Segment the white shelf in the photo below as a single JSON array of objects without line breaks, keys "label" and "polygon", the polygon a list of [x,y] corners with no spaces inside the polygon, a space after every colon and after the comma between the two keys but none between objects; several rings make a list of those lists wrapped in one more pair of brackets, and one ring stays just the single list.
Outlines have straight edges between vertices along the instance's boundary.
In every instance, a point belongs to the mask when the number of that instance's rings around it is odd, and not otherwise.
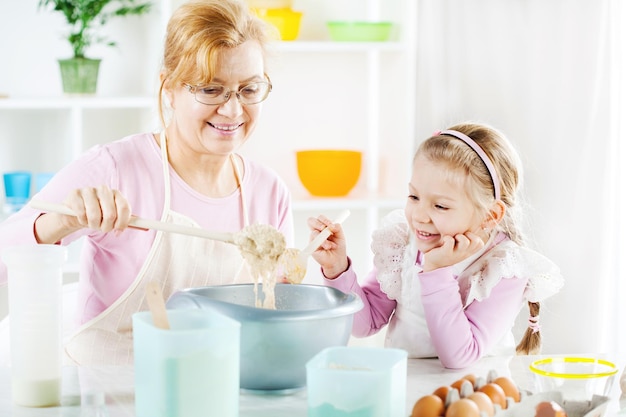
[{"label": "white shelf", "polygon": [[149,109],[155,106],[155,97],[142,97],[138,96],[132,97],[103,97],[99,96],[79,97],[59,96],[57,97],[21,97],[0,99],[0,109],[7,110],[29,110],[62,109],[71,109],[75,108],[86,109],[100,109],[145,108]]}]

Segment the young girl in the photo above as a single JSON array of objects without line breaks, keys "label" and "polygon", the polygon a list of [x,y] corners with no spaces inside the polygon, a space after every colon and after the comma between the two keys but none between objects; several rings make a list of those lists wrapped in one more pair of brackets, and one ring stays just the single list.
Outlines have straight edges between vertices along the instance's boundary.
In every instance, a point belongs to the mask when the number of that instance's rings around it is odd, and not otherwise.
[{"label": "young girl", "polygon": [[517,353],[536,353],[540,345],[539,324],[539,302],[559,291],[563,283],[558,267],[543,256],[525,247],[515,216],[518,189],[521,181],[521,167],[517,154],[502,134],[489,126],[466,123],[439,132],[421,144],[414,157],[408,197],[403,215],[400,209],[383,218],[381,228],[373,233],[374,268],[360,285],[346,252],[345,236],[340,225],[331,222],[323,216],[309,219],[308,223],[314,233],[329,225],[333,233],[313,255],[320,265],[326,284],[347,292],[356,292],[366,305],[354,318],[353,336],[364,337],[375,333],[388,324],[385,345],[407,350],[410,357],[438,357],[446,368],[465,368],[485,355],[513,353],[514,343],[511,328],[525,300],[530,308],[529,326],[517,349]]}]

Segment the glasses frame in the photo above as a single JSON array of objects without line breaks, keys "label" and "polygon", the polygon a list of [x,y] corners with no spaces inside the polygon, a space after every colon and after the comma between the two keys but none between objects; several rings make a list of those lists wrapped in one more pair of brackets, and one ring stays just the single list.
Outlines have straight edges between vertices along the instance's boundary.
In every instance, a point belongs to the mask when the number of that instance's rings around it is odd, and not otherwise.
[{"label": "glasses frame", "polygon": [[[251,82],[241,86],[236,90],[227,90],[223,85],[217,84],[210,84],[203,86],[195,86],[188,84],[183,84],[189,93],[193,94],[195,101],[201,104],[218,106],[227,103],[234,93],[238,101],[242,105],[253,105],[258,104],[266,100],[272,90],[273,86],[269,77],[265,75],[266,81],[259,81]],[[268,87],[266,94],[260,100],[253,103],[243,103],[241,100],[241,91],[249,86],[254,84],[266,84]],[[202,89],[210,86],[218,86],[224,88],[226,91],[222,95],[222,101],[218,103],[205,103],[199,100],[197,96],[198,89]]]}]

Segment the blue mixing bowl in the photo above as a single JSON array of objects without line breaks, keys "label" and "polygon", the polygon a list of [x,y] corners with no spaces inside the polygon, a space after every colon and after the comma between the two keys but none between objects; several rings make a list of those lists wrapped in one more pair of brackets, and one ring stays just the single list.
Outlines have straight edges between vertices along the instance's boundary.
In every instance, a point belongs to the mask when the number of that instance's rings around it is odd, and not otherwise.
[{"label": "blue mixing bowl", "polygon": [[[276,393],[289,393],[304,387],[306,383],[306,363],[319,352],[328,347],[347,345],[351,332],[354,314],[363,307],[361,299],[354,294],[346,294],[336,289],[324,286],[300,284],[277,284],[275,290],[276,310],[255,307],[254,284],[234,284],[186,289],[173,294],[165,304],[168,309],[198,308],[211,309],[241,322],[240,371],[240,386],[243,390]],[[262,285],[258,284],[258,293],[262,298]]]}]

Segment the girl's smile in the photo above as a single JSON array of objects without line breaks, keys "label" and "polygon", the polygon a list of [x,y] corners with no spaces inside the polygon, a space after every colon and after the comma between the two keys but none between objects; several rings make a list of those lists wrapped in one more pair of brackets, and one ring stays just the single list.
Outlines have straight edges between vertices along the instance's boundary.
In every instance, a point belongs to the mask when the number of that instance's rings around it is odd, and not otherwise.
[{"label": "girl's smile", "polygon": [[463,180],[462,173],[451,172],[449,167],[440,163],[435,163],[420,155],[415,161],[412,176],[409,185],[409,195],[405,209],[405,214],[410,227],[417,241],[418,249],[425,253],[432,249],[441,246],[443,237],[448,236],[454,236],[471,231],[481,230],[482,217],[466,191],[467,182]]}]

